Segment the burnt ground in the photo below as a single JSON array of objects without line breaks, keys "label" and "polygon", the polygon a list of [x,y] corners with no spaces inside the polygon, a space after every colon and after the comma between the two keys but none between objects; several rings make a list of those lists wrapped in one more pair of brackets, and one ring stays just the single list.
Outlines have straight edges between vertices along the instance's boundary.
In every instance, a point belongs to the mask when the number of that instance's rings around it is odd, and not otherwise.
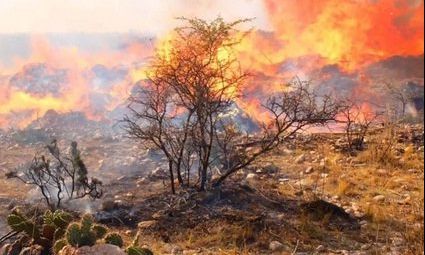
[{"label": "burnt ground", "polygon": [[[140,230],[146,239],[155,240],[159,243],[166,244],[186,243],[190,237],[191,245],[183,248],[191,250],[201,247],[205,252],[217,252],[221,247],[230,249],[237,247],[247,253],[260,254],[269,254],[269,244],[271,239],[283,243],[288,251],[295,248],[298,242],[299,251],[314,249],[325,241],[328,245],[334,243],[334,250],[345,248],[339,242],[341,235],[348,239],[354,239],[346,248],[358,246],[367,241],[360,236],[360,226],[357,220],[340,208],[322,200],[308,202],[301,199],[289,199],[272,192],[258,190],[250,185],[233,180],[225,185],[221,191],[213,191],[202,193],[198,193],[194,191],[184,191],[176,196],[171,196],[166,188],[164,192],[143,196],[144,191],[134,193],[130,198],[127,190],[133,190],[126,181],[125,189],[117,193],[127,198],[104,211],[96,214],[98,220],[104,224],[134,231]],[[312,233],[306,234],[315,228],[326,230],[326,234]],[[315,241],[310,238],[315,234]]]},{"label": "burnt ground", "polygon": [[[163,171],[166,167],[158,154],[143,149],[133,142],[119,136],[113,136],[91,129],[84,134],[76,134],[71,138],[78,140],[91,174],[104,181],[105,197],[100,201],[84,201],[68,205],[69,210],[93,213],[99,221],[124,234],[128,242],[140,231],[143,243],[151,247],[158,254],[179,254],[181,250],[188,254],[310,254],[318,252],[325,254],[421,254],[423,235],[423,127],[416,127],[407,132],[403,128],[396,138],[397,142],[390,157],[381,163],[372,157],[375,153],[374,143],[381,137],[368,137],[369,145],[364,151],[351,155],[340,150],[341,135],[310,136],[302,137],[275,152],[265,156],[255,165],[242,171],[227,181],[220,192],[216,190],[200,193],[190,189],[178,189],[179,195],[171,195]],[[29,187],[14,181],[4,179],[3,173],[32,158],[33,154],[43,148],[43,142],[25,140],[23,134],[0,133],[0,228],[0,232],[7,232],[3,219],[14,205],[42,205],[41,201]],[[275,252],[270,248],[273,242],[279,242],[279,249]],[[65,148],[71,139],[61,139],[60,145]]]}]

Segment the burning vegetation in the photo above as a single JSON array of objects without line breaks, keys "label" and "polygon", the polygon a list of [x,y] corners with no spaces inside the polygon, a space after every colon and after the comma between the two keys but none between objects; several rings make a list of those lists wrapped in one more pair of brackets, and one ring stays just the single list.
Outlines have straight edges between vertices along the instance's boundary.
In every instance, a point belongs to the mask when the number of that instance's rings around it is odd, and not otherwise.
[{"label": "burning vegetation", "polygon": [[423,254],[424,159],[423,90],[423,1],[296,1],[263,0],[263,5],[270,18],[273,31],[245,30],[255,20],[245,19],[226,22],[222,17],[209,21],[197,18],[178,18],[181,25],[161,38],[133,40],[120,45],[119,51],[84,53],[72,48],[56,48],[44,37],[31,38],[32,55],[28,59],[16,60],[16,67],[0,68],[0,173],[0,255],[89,254],[399,254]]}]

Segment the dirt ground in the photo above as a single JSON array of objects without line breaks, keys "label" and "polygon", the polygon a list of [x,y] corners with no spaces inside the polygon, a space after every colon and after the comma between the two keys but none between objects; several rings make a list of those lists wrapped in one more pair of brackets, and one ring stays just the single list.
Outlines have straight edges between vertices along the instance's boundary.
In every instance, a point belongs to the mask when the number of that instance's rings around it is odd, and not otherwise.
[{"label": "dirt ground", "polygon": [[[394,150],[383,158],[377,158],[380,148],[374,146],[382,138],[377,135],[368,138],[369,144],[365,150],[351,155],[338,149],[339,136],[310,136],[263,157],[259,162],[235,175],[220,190],[211,190],[202,194],[190,189],[178,189],[179,195],[170,195],[168,183],[157,176],[155,169],[164,167],[160,161],[143,165],[145,153],[130,143],[114,142],[98,139],[84,141],[84,154],[97,177],[107,176],[104,199],[92,207],[92,212],[100,222],[123,233],[129,243],[137,232],[141,233],[143,243],[152,248],[156,254],[311,254],[315,253],[330,254],[423,254],[424,167],[423,142],[406,138],[400,130]],[[26,203],[32,204],[34,200],[27,200],[29,188],[17,182],[4,179],[3,172],[30,158],[35,151],[32,146],[14,146],[2,144],[0,161],[2,173],[0,179],[0,219],[4,219],[12,205]],[[120,157],[135,157],[122,162],[123,168],[132,170],[103,172],[104,156],[120,152]],[[4,221],[0,220],[0,229],[6,232]]]}]

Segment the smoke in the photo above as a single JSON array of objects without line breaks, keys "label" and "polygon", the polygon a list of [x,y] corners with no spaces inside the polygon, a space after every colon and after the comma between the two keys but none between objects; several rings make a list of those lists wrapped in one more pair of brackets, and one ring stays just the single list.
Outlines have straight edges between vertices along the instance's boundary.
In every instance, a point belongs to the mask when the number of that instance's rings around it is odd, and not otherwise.
[{"label": "smoke", "polygon": [[235,19],[243,17],[257,18],[256,27],[267,28],[267,17],[262,0],[235,0],[231,1],[223,0],[166,0],[162,1],[152,0],[111,0],[107,1],[101,0],[93,0],[89,1],[81,0],[66,1],[62,0],[57,1],[45,0],[38,1],[32,0],[2,0],[0,4],[0,15],[2,19],[0,26],[0,33],[36,33],[40,34],[53,33],[120,33],[135,32],[153,36],[163,35],[178,24],[175,18],[183,16],[188,17],[196,16],[210,19],[219,16],[228,19]]},{"label": "smoke", "polygon": [[[310,1],[250,0],[224,1],[203,0],[136,1],[132,0],[103,2],[98,0],[75,4],[82,0],[72,2],[42,0],[32,15],[25,15],[35,3],[30,0],[20,0],[13,3],[2,0],[0,32],[12,28],[14,32],[28,32],[28,35],[1,35],[0,56],[0,99],[2,103],[0,110],[0,127],[24,127],[51,109],[61,113],[73,111],[83,112],[90,120],[102,120],[123,113],[123,104],[136,83],[146,78],[146,67],[153,53],[154,48],[170,38],[169,32],[173,27],[181,25],[175,18],[181,16],[211,19],[221,15],[227,20],[257,17],[241,29],[255,28],[237,47],[237,55],[243,68],[254,75],[245,86],[242,94],[247,96],[238,102],[239,108],[261,120],[261,101],[272,93],[282,89],[282,84],[297,76],[304,80],[311,80],[319,91],[352,95],[362,98],[373,98],[375,92],[370,88],[385,79],[400,83],[414,82],[423,85],[424,50],[423,45],[423,1],[411,0],[364,0],[348,1],[326,0]],[[46,22],[40,15],[53,12],[55,22]],[[3,12],[13,7],[13,16]],[[87,18],[88,13],[94,17]]]}]

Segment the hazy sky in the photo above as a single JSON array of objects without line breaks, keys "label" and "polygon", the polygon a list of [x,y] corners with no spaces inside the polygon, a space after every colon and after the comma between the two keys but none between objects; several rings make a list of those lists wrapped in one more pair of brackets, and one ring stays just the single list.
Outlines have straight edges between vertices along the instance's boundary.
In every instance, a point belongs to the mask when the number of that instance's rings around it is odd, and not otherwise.
[{"label": "hazy sky", "polygon": [[191,17],[196,16],[204,18],[213,18],[219,15],[227,19],[244,18],[257,18],[253,25],[258,28],[268,29],[267,15],[261,0],[0,0],[0,33],[73,33],[78,32],[89,33],[98,32],[102,33],[119,32],[143,32],[155,35],[163,32],[175,26],[176,22],[174,18],[180,16]]}]

